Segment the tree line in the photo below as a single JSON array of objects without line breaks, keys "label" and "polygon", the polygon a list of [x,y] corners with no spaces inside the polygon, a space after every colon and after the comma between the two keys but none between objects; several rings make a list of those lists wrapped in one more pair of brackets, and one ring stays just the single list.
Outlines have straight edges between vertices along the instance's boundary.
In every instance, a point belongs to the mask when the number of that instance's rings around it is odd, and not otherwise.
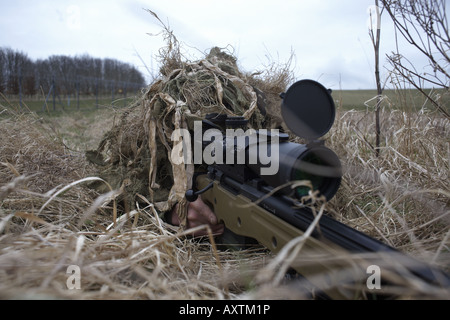
[{"label": "tree line", "polygon": [[106,58],[102,59],[92,57],[86,54],[77,56],[54,55],[44,59],[31,60],[26,53],[5,47],[0,47],[0,92],[6,95],[18,95],[31,96],[52,91],[62,95],[79,94],[83,95],[121,93],[128,90],[135,91],[145,86],[145,79],[141,72],[130,64],[113,59]]}]

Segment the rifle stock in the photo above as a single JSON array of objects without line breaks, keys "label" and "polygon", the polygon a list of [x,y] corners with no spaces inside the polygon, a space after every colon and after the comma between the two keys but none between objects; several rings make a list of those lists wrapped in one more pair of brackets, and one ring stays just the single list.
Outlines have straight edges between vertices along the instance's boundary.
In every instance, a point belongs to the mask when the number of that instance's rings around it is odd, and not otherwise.
[{"label": "rifle stock", "polygon": [[[333,299],[352,299],[370,294],[377,297],[386,297],[373,290],[369,290],[366,284],[368,278],[367,267],[373,265],[379,265],[383,273],[382,283],[404,283],[405,279],[420,279],[428,284],[436,285],[446,290],[450,290],[450,277],[445,273],[429,266],[399,252],[393,248],[323,214],[311,235],[305,238],[302,248],[290,262],[290,266],[317,288]],[[230,178],[217,173],[217,168],[211,166],[209,174],[196,176],[196,189],[209,189],[201,193],[202,200],[212,208],[219,220],[225,224],[226,228],[238,235],[252,238],[274,253],[279,253],[288,243],[303,236],[315,219],[311,210],[307,208],[294,208],[281,196],[266,197],[256,205],[254,201],[264,197],[265,193],[250,184],[240,183]]]}]

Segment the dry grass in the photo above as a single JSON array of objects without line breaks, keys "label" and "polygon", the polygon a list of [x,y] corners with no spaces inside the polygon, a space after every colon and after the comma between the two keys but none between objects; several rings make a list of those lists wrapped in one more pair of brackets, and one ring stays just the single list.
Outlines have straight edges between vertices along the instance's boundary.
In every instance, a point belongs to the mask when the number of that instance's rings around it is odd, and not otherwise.
[{"label": "dry grass", "polygon": [[[87,183],[100,178],[86,178],[93,172],[82,154],[68,150],[59,138],[37,116],[12,114],[1,121],[0,194],[0,298],[143,299],[220,299],[232,297],[246,289],[251,283],[247,276],[264,265],[267,254],[250,250],[245,253],[219,251],[220,262],[209,242],[185,236],[190,232],[183,232],[162,222],[152,204],[118,217],[114,224],[112,199],[118,194],[114,191],[101,195],[85,187]],[[68,290],[66,284],[69,275],[65,273],[69,265],[78,265],[82,271],[81,290]]]},{"label": "dry grass", "polygon": [[333,201],[339,219],[398,249],[445,268],[450,265],[449,244],[449,225],[450,221],[449,200],[450,195],[449,184],[450,129],[449,120],[434,114],[402,112],[398,110],[385,108],[383,112],[382,129],[384,140],[379,158],[375,157],[373,146],[374,136],[374,123],[372,113],[351,111],[338,113],[337,121],[329,137],[329,143],[342,159],[346,170],[341,188],[337,196]]},{"label": "dry grass", "polygon": [[[310,298],[310,290],[299,290],[303,282],[282,282],[284,256],[275,257],[263,250],[252,249],[240,251],[217,250],[212,239],[193,239],[184,231],[161,221],[154,205],[144,198],[135,209],[123,214],[117,211],[117,199],[122,190],[116,190],[98,177],[81,152],[86,146],[79,136],[99,136],[108,122],[111,127],[116,115],[105,116],[108,121],[86,121],[84,125],[69,119],[71,129],[80,126],[78,136],[68,136],[59,132],[65,128],[31,114],[17,114],[2,105],[0,125],[0,298],[147,299],[189,299]],[[327,144],[341,157],[345,170],[342,188],[326,208],[334,217],[419,259],[445,269],[450,265],[449,230],[449,211],[450,190],[449,185],[450,131],[449,120],[426,112],[409,113],[386,107],[382,115],[384,142],[378,159],[373,149],[374,133],[372,113],[338,110],[335,125],[327,137]],[[450,298],[449,292],[419,281],[393,280],[402,285],[390,289],[402,298]],[[285,65],[262,78],[253,75],[241,76],[254,86],[264,89],[285,86],[291,78]],[[81,289],[69,291],[67,267],[75,264],[81,269]],[[312,266],[331,257],[315,257],[305,254],[301,262]],[[171,65],[163,65],[165,74],[171,74],[172,65],[181,66],[177,56],[169,56]],[[106,192],[101,194],[87,187],[93,181],[105,184]],[[347,256],[335,259],[361,261],[361,256]],[[129,133],[138,132],[140,128],[128,127]],[[266,92],[270,98],[276,92]],[[274,107],[276,100],[267,102]],[[77,131],[70,129],[70,135]]]},{"label": "dry grass", "polygon": [[[184,236],[181,231],[162,222],[151,204],[119,217],[114,227],[111,200],[117,195],[114,191],[102,196],[85,187],[88,182],[82,180],[94,173],[81,154],[68,150],[54,132],[37,116],[12,114],[1,121],[0,213],[0,297],[5,298],[145,299],[213,299],[236,298],[306,298],[300,290],[274,282],[263,273],[274,274],[277,269],[267,270],[268,262],[273,260],[268,252],[247,250],[241,252],[215,251],[209,241],[199,241]],[[369,142],[373,139],[369,115],[361,112],[338,113],[336,124],[328,138],[328,143],[340,156],[346,168],[343,186],[328,207],[338,219],[420,259],[445,268],[449,265],[448,154],[449,125],[447,120],[423,114],[405,114],[393,111],[385,114],[389,122],[385,129],[386,141],[379,159],[375,157]],[[69,276],[66,272],[68,265],[78,265],[81,269],[81,290],[68,290],[66,284]],[[424,287],[417,291],[404,292],[407,297],[448,298],[448,292],[437,291]],[[66,192],[53,196],[68,185]]]}]

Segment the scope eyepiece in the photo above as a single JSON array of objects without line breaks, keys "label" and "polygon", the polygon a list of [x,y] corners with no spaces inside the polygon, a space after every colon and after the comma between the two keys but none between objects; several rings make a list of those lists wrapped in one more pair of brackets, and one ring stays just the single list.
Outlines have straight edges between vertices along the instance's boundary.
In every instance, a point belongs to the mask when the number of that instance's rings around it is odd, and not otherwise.
[{"label": "scope eyepiece", "polygon": [[[328,200],[334,196],[339,188],[341,180],[342,172],[340,161],[334,152],[324,147],[308,149],[299,156],[293,165],[290,176],[290,180],[308,180],[312,183],[313,190],[317,190]],[[305,186],[299,186],[294,189],[294,194],[296,198],[300,199],[308,194],[310,188]]]}]

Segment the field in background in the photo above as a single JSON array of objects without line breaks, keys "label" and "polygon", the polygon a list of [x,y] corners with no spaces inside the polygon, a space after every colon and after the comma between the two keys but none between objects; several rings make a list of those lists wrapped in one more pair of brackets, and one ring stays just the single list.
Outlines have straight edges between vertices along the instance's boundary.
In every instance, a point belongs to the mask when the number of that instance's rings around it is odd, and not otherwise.
[{"label": "field in background", "polygon": [[[425,96],[418,91],[413,89],[395,90],[389,89],[391,90],[384,90],[382,96],[384,99],[382,106],[405,111],[418,111],[423,108],[430,110],[435,110],[435,107],[427,100]],[[376,98],[377,94],[376,90],[334,90],[332,93],[336,106],[341,107],[345,110],[355,109],[356,110],[366,110],[373,111],[376,104]],[[447,110],[450,110],[450,94],[444,94],[443,89],[435,90],[427,89],[424,91],[428,94],[441,96],[441,100],[444,106],[447,106]]]},{"label": "field in background", "polygon": [[25,98],[21,101],[16,98],[10,98],[0,97],[0,101],[2,101],[4,105],[8,105],[15,110],[19,112],[35,112],[42,115],[44,113],[52,116],[59,115],[64,112],[91,111],[107,107],[121,108],[126,106],[133,102],[136,98],[135,96],[131,96],[118,98],[111,98],[110,96],[92,97],[87,96],[79,99],[71,98],[56,99],[54,103],[51,99],[47,101],[44,99],[29,99]]},{"label": "field in background", "polygon": [[[16,111],[29,112],[35,112],[40,116],[48,120],[58,131],[65,140],[69,147],[81,151],[96,148],[102,134],[111,127],[112,118],[120,114],[122,109],[136,100],[136,96],[115,99],[111,96],[93,97],[86,96],[79,99],[72,98],[56,99],[54,105],[51,99],[47,101],[43,99],[23,99],[21,105],[17,98],[6,99],[2,96],[3,103]],[[369,113],[373,111],[376,103],[376,90],[335,90],[332,94],[337,109],[344,111],[355,110]],[[403,90],[399,91],[387,90],[383,93],[384,100],[382,106],[388,109],[407,111],[417,111],[424,107],[429,110],[434,110],[432,106],[421,93],[416,90]],[[450,106],[450,97],[446,96],[447,102]]]},{"label": "field in background", "polygon": [[[24,97],[20,103],[18,97],[8,97],[0,96],[0,100],[4,105],[8,105],[18,111],[20,110],[25,112],[30,111],[38,113],[45,113],[48,115],[58,115],[65,112],[71,113],[77,111],[90,111],[107,107],[121,108],[130,104],[137,97],[131,95],[124,97],[115,96],[84,96],[77,99],[75,96],[71,97],[56,98],[54,102],[52,99],[36,98],[31,99]],[[436,109],[418,90],[407,89],[409,90],[385,90],[383,93],[383,105],[381,106],[404,111],[418,111],[424,107],[427,111]],[[376,103],[376,90],[334,90],[332,94],[336,107],[345,110],[352,110],[350,109],[373,111]],[[450,109],[450,94],[444,94],[444,90],[434,90],[426,89],[426,93],[434,96],[439,95],[444,106]]]},{"label": "field in background", "polygon": [[[86,150],[96,148],[102,134],[111,127],[112,118],[120,114],[122,109],[136,100],[136,96],[114,99],[110,96],[104,96],[99,98],[91,97],[84,97],[79,99],[79,103],[74,99],[57,99],[55,105],[50,101],[43,99],[24,99],[21,106],[18,99],[11,99],[6,101],[3,96],[2,103],[15,110],[26,112],[31,111],[53,123],[70,147],[79,150]],[[397,111],[416,112],[422,109],[426,111],[432,111],[436,109],[418,90],[385,90],[383,94],[383,101],[381,106],[388,111]],[[376,100],[376,90],[334,90],[332,94],[337,110],[348,111],[352,110],[365,112],[369,118],[375,108]],[[450,112],[450,95],[444,95],[442,90],[431,91],[431,94],[441,94],[445,106]]]},{"label": "field in background", "polygon": [[[110,96],[94,97],[80,97],[79,99],[73,98],[56,99],[55,103],[41,99],[24,99],[20,102],[17,97],[9,98],[0,95],[0,105],[6,106],[14,112],[21,113],[35,113],[40,117],[50,124],[57,133],[64,141],[69,148],[79,151],[84,151],[96,148],[103,134],[112,127],[116,115],[121,113],[121,110],[130,105],[137,99],[137,96],[130,95],[127,97],[115,98]],[[0,119],[5,115],[0,113]]]}]

